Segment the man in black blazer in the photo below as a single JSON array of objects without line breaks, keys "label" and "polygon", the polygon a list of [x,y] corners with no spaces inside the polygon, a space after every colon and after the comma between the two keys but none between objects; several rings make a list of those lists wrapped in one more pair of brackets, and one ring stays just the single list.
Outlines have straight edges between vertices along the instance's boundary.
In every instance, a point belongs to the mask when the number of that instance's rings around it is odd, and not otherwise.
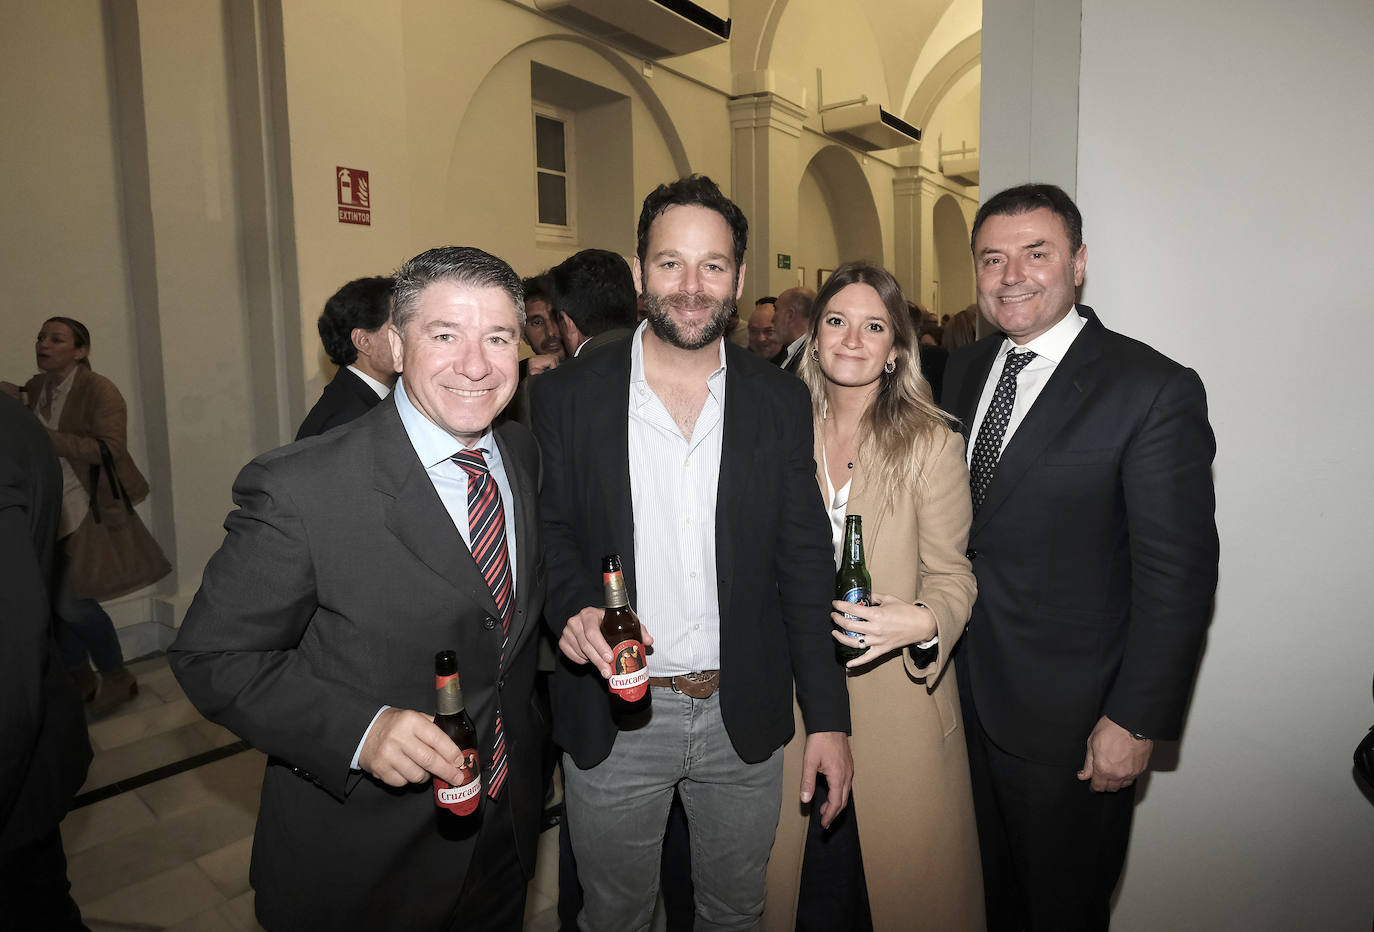
[{"label": "man in black blazer", "polygon": [[1080,213],[1064,191],[1049,185],[1028,185],[1002,192],[983,205],[975,219],[972,241],[980,308],[1001,332],[952,355],[946,373],[944,402],[963,424],[969,451],[974,513],[969,546],[980,593],[956,658],[974,785],[990,930],[1104,930],[1129,838],[1135,780],[1148,764],[1155,740],[1177,739],[1210,614],[1219,561],[1211,467],[1215,447],[1198,375],[1136,341],[1105,329],[1091,308],[1074,303],[1087,264]]},{"label": "man in black blazer", "polygon": [[85,928],[70,895],[59,825],[86,775],[91,755],[80,698],[59,657],[51,605],[55,583],[53,559],[62,494],[62,480],[56,455],[46,431],[30,411],[13,398],[0,394],[0,535],[0,566],[5,567],[5,582],[0,587],[0,733],[4,750],[0,759],[0,923],[16,929],[68,930]]},{"label": "man in black blazer", "polygon": [[[534,440],[518,423],[488,427],[515,389],[523,298],[519,279],[504,262],[477,249],[444,246],[409,260],[397,273],[395,313],[390,340],[401,379],[392,395],[366,415],[335,431],[259,456],[237,478],[225,542],[206,567],[203,582],[171,651],[172,668],[198,710],[269,754],[250,873],[259,921],[270,931],[318,928],[371,930],[520,929],[527,878],[532,871],[542,798],[540,761],[547,732],[533,698],[538,622],[544,587],[536,500],[539,464]],[[456,650],[465,706],[476,726],[483,789],[478,811],[441,829],[430,777],[459,785],[460,750],[435,724],[434,657],[441,650]],[[510,572],[488,581],[486,555]]]},{"label": "man in black blazer", "polygon": [[791,374],[797,374],[806,340],[810,315],[817,293],[809,288],[798,286],[784,290],[776,297],[773,324],[775,331],[775,338],[782,346],[772,362]]},{"label": "man in black blazer", "polygon": [[329,299],[317,324],[324,349],[338,370],[298,429],[296,440],[317,435],[362,415],[375,406],[388,393],[396,378],[387,335],[387,322],[390,316],[393,281],[392,277],[371,277],[350,281]]},{"label": "man in black blazer", "polygon": [[[587,901],[578,922],[593,931],[648,927],[657,881],[657,853],[675,786],[683,796],[694,847],[705,855],[693,861],[699,927],[742,928],[757,922],[763,904],[764,872],[781,802],[781,747],[791,736],[794,681],[808,732],[801,797],[809,802],[818,770],[827,777],[831,796],[823,809],[826,823],[846,804],[851,770],[848,705],[843,671],[834,659],[828,614],[834,568],[828,522],[814,480],[810,400],[802,383],[721,337],[741,288],[747,222],[708,178],[692,176],[654,190],[642,207],[634,275],[649,317],[633,337],[540,377],[534,391],[535,428],[545,463],[541,503],[551,599],[546,614],[564,653],[552,685],[556,743],[563,748],[567,816]],[[620,554],[630,601],[648,632],[649,713],[629,721],[613,718],[607,687],[612,654],[598,627],[603,614],[601,557]]]}]

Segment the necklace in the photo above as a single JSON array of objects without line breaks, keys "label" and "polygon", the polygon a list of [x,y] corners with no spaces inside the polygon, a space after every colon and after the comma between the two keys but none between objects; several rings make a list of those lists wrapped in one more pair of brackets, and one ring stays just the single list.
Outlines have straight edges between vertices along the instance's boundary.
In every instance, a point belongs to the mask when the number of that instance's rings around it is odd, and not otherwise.
[{"label": "necklace", "polygon": [[854,468],[854,463],[851,461],[847,463],[847,468],[851,470]]}]

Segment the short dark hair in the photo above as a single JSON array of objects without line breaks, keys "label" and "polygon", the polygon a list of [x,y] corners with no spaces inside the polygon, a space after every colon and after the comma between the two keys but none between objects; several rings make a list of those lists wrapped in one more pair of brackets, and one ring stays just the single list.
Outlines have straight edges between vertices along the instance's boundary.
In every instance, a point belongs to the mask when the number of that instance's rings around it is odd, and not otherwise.
[{"label": "short dark hair", "polygon": [[549,304],[553,304],[554,286],[549,272],[545,271],[537,275],[526,278],[522,280],[523,293],[526,304],[533,300],[541,300]]},{"label": "short dark hair", "polygon": [[357,352],[351,338],[352,329],[375,330],[385,324],[390,315],[390,301],[394,280],[388,276],[355,279],[343,286],[329,298],[317,322],[318,331],[325,351],[335,365],[342,367],[356,362]]},{"label": "short dark hair", "polygon": [[736,277],[743,262],[747,244],[748,222],[740,208],[722,193],[714,181],[705,175],[693,174],[668,184],[662,184],[645,198],[638,223],[637,240],[637,255],[642,266],[646,263],[647,257],[649,230],[654,220],[671,206],[700,206],[717,212],[725,219],[731,230],[735,255]]},{"label": "short dark hair", "polygon": [[989,216],[1017,215],[1043,208],[1048,209],[1060,218],[1066,227],[1071,253],[1076,254],[1082,244],[1082,219],[1080,211],[1067,193],[1055,185],[1040,183],[1032,183],[1006,189],[996,194],[981,206],[975,216],[970,241],[971,248],[975,248],[976,238],[983,223]]},{"label": "short dark hair", "polygon": [[74,348],[87,348],[87,355],[78,362],[90,370],[91,364],[89,360],[90,342],[89,329],[81,322],[73,318],[62,316],[55,316],[47,319],[43,323],[61,323],[68,327],[72,335]]},{"label": "short dark hair", "polygon": [[755,300],[755,305],[756,307],[762,304],[776,304],[777,299],[776,296],[765,296]]},{"label": "short dark hair", "polygon": [[637,319],[636,295],[631,270],[622,256],[608,250],[587,249],[576,253],[552,269],[549,274],[553,284],[553,295],[549,299],[559,313],[568,315],[584,337],[592,337],[618,327],[634,327]]},{"label": "short dark hair", "polygon": [[445,246],[430,249],[402,264],[395,273],[393,324],[404,339],[406,326],[416,313],[419,297],[428,286],[441,282],[451,282],[458,285],[476,288],[498,287],[510,298],[516,309],[518,326],[522,329],[525,323],[524,294],[520,278],[505,261],[476,247],[462,246]]}]

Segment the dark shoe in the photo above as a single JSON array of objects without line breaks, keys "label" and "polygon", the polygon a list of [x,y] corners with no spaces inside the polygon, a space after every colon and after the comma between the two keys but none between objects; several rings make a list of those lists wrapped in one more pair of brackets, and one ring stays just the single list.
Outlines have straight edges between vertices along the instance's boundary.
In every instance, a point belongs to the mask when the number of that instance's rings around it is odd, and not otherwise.
[{"label": "dark shoe", "polygon": [[89,703],[89,711],[92,716],[102,716],[136,697],[138,693],[138,685],[135,677],[124,668],[116,672],[102,675],[100,688],[94,700]]},{"label": "dark shoe", "polygon": [[83,702],[89,704],[95,699],[100,687],[100,678],[94,670],[87,666],[71,670],[70,672],[79,694]]}]

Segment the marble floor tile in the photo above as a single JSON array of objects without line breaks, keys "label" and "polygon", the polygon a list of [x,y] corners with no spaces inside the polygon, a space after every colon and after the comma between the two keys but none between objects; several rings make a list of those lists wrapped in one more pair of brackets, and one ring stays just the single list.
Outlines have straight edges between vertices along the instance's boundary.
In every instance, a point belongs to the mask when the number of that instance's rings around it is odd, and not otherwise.
[{"label": "marble floor tile", "polygon": [[103,750],[94,757],[82,791],[103,787],[215,748],[226,742],[217,743],[205,732],[206,722],[199,721],[131,742],[121,746]]},{"label": "marble floor tile", "polygon": [[527,924],[536,914],[552,910],[556,913],[557,905],[556,898],[551,898],[531,889],[527,895],[524,919]]},{"label": "marble floor tile", "polygon": [[253,837],[248,836],[196,859],[196,863],[227,899],[249,891],[249,870]]},{"label": "marble floor tile", "polygon": [[226,916],[227,903],[222,903],[188,918],[170,927],[166,932],[239,932],[239,928]]},{"label": "marble floor tile", "polygon": [[205,807],[160,820],[154,825],[96,845],[68,858],[68,876],[72,886],[72,894],[79,904],[97,901],[123,888],[166,872],[252,835],[256,815],[239,807],[215,802]]},{"label": "marble floor tile", "polygon": [[560,924],[556,910],[549,909],[532,916],[527,916],[523,925],[523,932],[558,932]]},{"label": "marble floor tile", "polygon": [[165,818],[202,807],[210,803],[232,804],[255,816],[257,811],[267,755],[251,749],[138,788],[133,792],[142,799],[157,817]]},{"label": "marble floor tile", "polygon": [[535,892],[556,901],[558,894],[558,840],[559,828],[555,826],[542,832],[538,840],[534,873],[529,886],[532,896]]},{"label": "marble floor tile", "polygon": [[162,702],[155,706],[137,710],[121,711],[106,718],[88,723],[88,730],[94,750],[111,750],[150,736],[164,733],[183,726],[204,721],[189,700],[182,697],[170,702]]},{"label": "marble floor tile", "polygon": [[250,891],[231,899],[221,910],[239,932],[264,932],[256,920],[254,910],[254,893]]},{"label": "marble floor tile", "polygon": [[152,826],[156,821],[156,817],[150,808],[136,795],[129,792],[69,812],[60,825],[64,849],[68,856],[120,836]]},{"label": "marble floor tile", "polygon": [[171,926],[225,902],[224,898],[209,879],[193,864],[188,863],[149,877],[136,883],[121,887],[105,896],[81,903],[83,916],[89,924],[96,922],[123,924],[125,928],[159,929]]}]

